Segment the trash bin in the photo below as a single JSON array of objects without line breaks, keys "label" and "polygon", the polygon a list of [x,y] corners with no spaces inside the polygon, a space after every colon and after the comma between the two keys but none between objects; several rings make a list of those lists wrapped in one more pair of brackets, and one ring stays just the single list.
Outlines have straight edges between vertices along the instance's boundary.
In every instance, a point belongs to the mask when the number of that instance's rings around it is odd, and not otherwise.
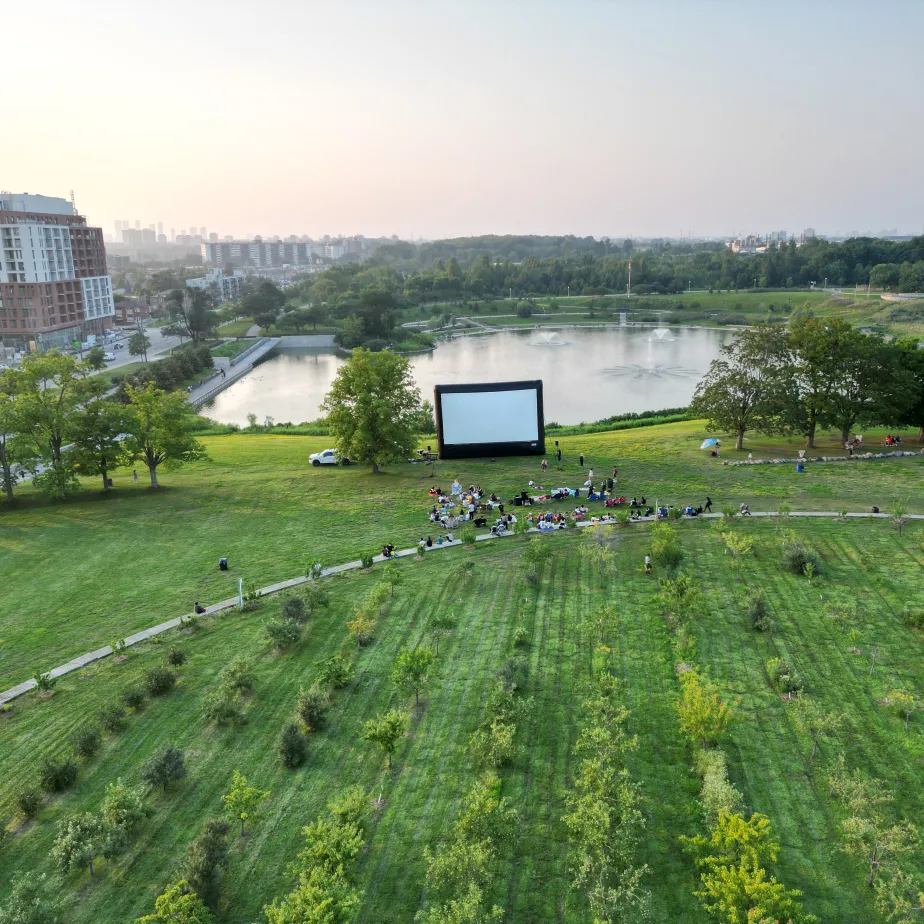
[{"label": "trash bin", "polygon": [[228,571],[228,559],[225,557],[219,559],[219,569],[222,571]]}]

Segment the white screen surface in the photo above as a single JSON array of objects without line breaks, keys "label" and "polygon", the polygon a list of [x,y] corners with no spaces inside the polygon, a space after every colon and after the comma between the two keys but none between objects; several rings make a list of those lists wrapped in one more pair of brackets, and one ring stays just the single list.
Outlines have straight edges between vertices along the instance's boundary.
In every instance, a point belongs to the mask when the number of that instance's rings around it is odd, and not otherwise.
[{"label": "white screen surface", "polygon": [[539,436],[538,417],[538,395],[536,389],[518,389],[505,391],[465,392],[444,392],[440,395],[444,445],[538,441]]}]

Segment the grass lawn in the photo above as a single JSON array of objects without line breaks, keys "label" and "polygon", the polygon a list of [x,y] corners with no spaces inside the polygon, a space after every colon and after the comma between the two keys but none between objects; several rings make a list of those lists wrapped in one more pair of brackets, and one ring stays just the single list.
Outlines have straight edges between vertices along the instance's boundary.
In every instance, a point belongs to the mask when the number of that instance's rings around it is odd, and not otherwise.
[{"label": "grass lawn", "polygon": [[218,334],[223,337],[243,337],[254,323],[253,318],[242,318],[237,320],[223,325],[218,328]]},{"label": "grass lawn", "polygon": [[[12,875],[23,869],[47,870],[57,821],[75,812],[96,809],[110,781],[137,782],[139,765],[167,740],[186,750],[189,775],[165,794],[151,796],[156,812],[121,858],[65,879],[69,922],[128,922],[148,910],[206,820],[218,815],[234,769],[271,794],[243,839],[235,839],[217,919],[222,924],[262,921],[261,907],[290,886],[285,868],[303,846],[300,831],[335,796],[354,783],[383,800],[360,861],[361,922],[409,922],[426,901],[424,851],[445,836],[475,772],[467,742],[480,720],[492,678],[512,652],[515,627],[527,628],[529,676],[525,692],[534,702],[519,730],[520,752],[503,774],[503,791],[519,814],[517,836],[504,848],[489,895],[513,922],[586,922],[590,916],[580,894],[569,888],[566,832],[561,820],[578,714],[579,685],[592,653],[581,640],[580,619],[603,602],[616,601],[621,623],[605,640],[626,682],[631,731],[640,739],[629,769],[641,788],[646,827],[640,857],[650,868],[654,921],[706,924],[707,919],[694,896],[694,867],[677,838],[700,830],[689,751],[679,738],[674,707],[679,689],[667,632],[653,598],[657,579],[641,572],[650,526],[616,533],[618,568],[601,582],[580,554],[575,533],[545,537],[553,551],[538,588],[525,584],[520,558],[525,542],[510,539],[399,562],[403,577],[369,647],[357,653],[355,678],[334,697],[326,728],[310,737],[308,764],[294,773],[282,769],[274,751],[281,728],[292,716],[299,688],[312,683],[316,661],[348,646],[344,623],[381,568],[330,580],[332,607],[309,623],[300,645],[285,655],[269,652],[259,624],[279,607],[279,599],[265,601],[260,612],[207,619],[199,631],[138,648],[123,665],[108,661],[60,681],[51,699],[28,695],[0,720],[0,805],[33,780],[42,757],[68,753],[68,738],[176,644],[189,655],[176,691],[150,703],[82,769],[75,789],[48,802],[37,820],[13,831],[2,849],[1,904]],[[769,814],[783,848],[775,871],[788,886],[804,890],[806,908],[825,922],[864,924],[877,920],[859,866],[835,851],[836,819],[820,770],[835,751],[827,741],[813,769],[807,761],[811,746],[796,733],[791,707],[770,689],[764,667],[767,657],[783,654],[805,678],[810,694],[846,717],[839,741],[851,766],[862,766],[897,791],[897,812],[908,821],[924,817],[924,791],[918,762],[924,752],[924,717],[916,716],[907,735],[899,718],[875,702],[896,685],[920,690],[924,641],[896,616],[905,603],[923,601],[917,583],[924,560],[921,531],[915,523],[901,537],[884,522],[794,522],[791,527],[822,556],[825,573],[811,584],[781,570],[776,523],[753,521],[739,525],[755,537],[757,555],[745,559],[737,579],[716,533],[703,522],[681,524],[685,572],[696,576],[708,604],[693,621],[699,662],[739,703],[726,749],[733,782],[743,791],[748,808]],[[458,630],[442,643],[432,686],[418,709],[389,682],[391,666],[401,647],[428,644],[427,619],[447,609],[457,615]],[[254,658],[256,681],[243,727],[207,729],[198,713],[220,669],[238,654]],[[407,709],[411,724],[389,773],[371,746],[358,740],[363,722],[392,706]],[[858,648],[879,647],[876,673],[823,618],[819,598],[843,594],[859,603]],[[771,638],[749,630],[742,613],[742,596],[753,585],[764,588],[780,628]],[[467,558],[475,563],[470,577],[458,567]]]},{"label": "grass lawn", "polygon": [[[541,475],[537,458],[484,459],[392,466],[378,477],[361,468],[312,468],[307,456],[329,446],[329,437],[242,434],[204,439],[211,459],[176,472],[160,472],[161,490],[152,492],[140,467],[140,484],[133,485],[130,470],[115,473],[115,491],[104,497],[92,479],[84,492],[61,504],[47,503],[26,486],[18,490],[15,509],[0,506],[0,572],[3,576],[3,613],[0,619],[0,689],[145,627],[191,611],[194,601],[213,602],[234,595],[239,576],[264,584],[302,574],[307,562],[319,559],[328,564],[350,560],[389,541],[407,548],[428,531],[429,486],[435,482],[447,490],[454,477],[509,498]],[[924,458],[812,465],[800,476],[791,465],[730,468],[697,449],[706,433],[698,421],[631,430],[560,438],[564,465],[554,464],[554,440],[547,441],[551,464],[545,486],[581,485],[590,466],[598,478],[619,465],[619,487],[626,496],[643,495],[650,501],[702,503],[708,493],[716,508],[745,501],[755,510],[774,510],[785,500],[795,509],[868,511],[874,503],[886,511],[896,499],[907,499],[911,512],[924,512]],[[743,453],[725,452],[726,457],[794,455],[798,441],[754,436]],[[835,439],[820,442],[819,454],[836,451]],[[220,573],[216,561],[228,556],[232,570]],[[875,431],[867,431],[866,441],[874,447],[879,440]],[[585,453],[585,469],[578,468],[578,453]]]},{"label": "grass lawn", "polygon": [[239,340],[228,341],[223,343],[219,346],[212,348],[211,352],[215,356],[220,357],[233,358],[254,344],[257,341],[253,339],[237,339]]}]

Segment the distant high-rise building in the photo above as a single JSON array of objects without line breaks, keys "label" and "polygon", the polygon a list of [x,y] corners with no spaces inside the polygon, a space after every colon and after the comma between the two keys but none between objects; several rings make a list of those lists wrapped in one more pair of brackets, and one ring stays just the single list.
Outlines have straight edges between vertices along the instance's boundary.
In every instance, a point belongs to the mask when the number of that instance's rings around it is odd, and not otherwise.
[{"label": "distant high-rise building", "polygon": [[170,231],[170,239],[171,241],[175,241],[176,237],[176,233],[175,228],[171,228]]},{"label": "distant high-rise building", "polygon": [[102,228],[90,228],[68,199],[37,195],[0,193],[0,336],[10,345],[25,346],[33,342],[39,350],[65,346],[89,333],[100,334],[111,325],[115,312]]},{"label": "distant high-rise building", "polygon": [[157,225],[157,229],[158,237],[160,237],[163,233],[163,223],[158,221]]},{"label": "distant high-rise building", "polygon": [[803,233],[803,239],[806,240],[811,239],[816,237],[816,233],[815,229],[811,228],[806,228]]},{"label": "distant high-rise building", "polygon": [[209,233],[208,238],[209,242],[217,242],[219,238],[218,234],[216,232],[213,232]]},{"label": "distant high-rise building", "polygon": [[115,220],[115,231],[116,239],[119,240],[121,236],[122,224],[121,220]]},{"label": "distant high-rise building", "polygon": [[136,219],[135,222],[135,229],[139,231],[141,227],[140,220]]},{"label": "distant high-rise building", "polygon": [[201,226],[199,230],[200,235],[204,238],[208,237],[207,236],[207,230],[206,226]]}]

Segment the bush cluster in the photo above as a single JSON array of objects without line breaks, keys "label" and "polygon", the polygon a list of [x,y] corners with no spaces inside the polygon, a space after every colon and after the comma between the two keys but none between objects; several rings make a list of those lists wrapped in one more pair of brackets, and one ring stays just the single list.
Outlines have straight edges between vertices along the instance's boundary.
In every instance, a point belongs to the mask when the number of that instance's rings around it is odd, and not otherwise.
[{"label": "bush cluster", "polygon": [[128,403],[128,384],[141,390],[151,381],[157,388],[167,391],[173,391],[183,386],[186,381],[200,372],[213,367],[213,355],[207,346],[187,344],[177,350],[167,358],[150,363],[136,372],[120,378],[118,382],[119,388],[117,394],[122,403]]}]

